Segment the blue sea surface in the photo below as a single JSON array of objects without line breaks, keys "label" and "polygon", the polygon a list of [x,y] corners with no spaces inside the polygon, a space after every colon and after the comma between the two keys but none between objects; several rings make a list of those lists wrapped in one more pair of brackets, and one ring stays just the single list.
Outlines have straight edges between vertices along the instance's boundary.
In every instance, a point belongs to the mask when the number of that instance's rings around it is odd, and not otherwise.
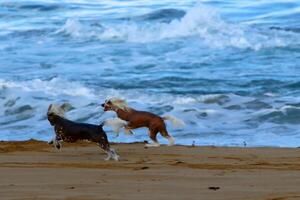
[{"label": "blue sea surface", "polygon": [[[185,121],[186,126],[176,130],[167,122],[169,131],[175,138],[177,144],[186,144],[228,146],[263,146],[296,147],[300,146],[300,2],[296,0],[262,0],[258,1],[208,0],[199,1],[191,0],[180,1],[168,0],[159,1],[147,0],[134,1],[126,0],[0,0],[0,140],[26,140],[31,138],[48,141],[55,133],[45,117],[49,103],[69,103],[72,109],[66,113],[68,119],[96,124],[116,114],[110,112],[104,113],[100,105],[108,97],[119,97],[127,99],[129,105],[137,109],[150,111],[160,115],[174,115]],[[110,140],[114,142],[129,142],[148,140],[147,129],[135,130],[134,136],[121,135],[116,138],[110,128],[106,127]],[[162,143],[168,142],[160,137]]]}]

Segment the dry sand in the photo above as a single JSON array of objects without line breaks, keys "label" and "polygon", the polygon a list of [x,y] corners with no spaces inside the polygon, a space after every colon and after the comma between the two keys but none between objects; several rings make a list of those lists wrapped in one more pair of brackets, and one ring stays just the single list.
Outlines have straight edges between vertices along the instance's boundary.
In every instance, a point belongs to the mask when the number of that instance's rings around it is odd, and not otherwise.
[{"label": "dry sand", "polygon": [[105,154],[94,143],[85,143],[65,144],[61,150],[56,150],[45,142],[33,141],[25,142],[0,142],[0,200],[7,200],[11,199],[40,200],[64,199],[69,200],[103,200],[124,199],[137,200],[168,199],[172,200],[176,199],[187,200],[191,199],[204,200],[293,200],[300,199],[300,149],[274,148],[239,148],[193,147],[180,146],[152,148],[145,149],[142,143],[132,144],[112,144],[122,158],[121,162],[109,161],[104,161]]}]

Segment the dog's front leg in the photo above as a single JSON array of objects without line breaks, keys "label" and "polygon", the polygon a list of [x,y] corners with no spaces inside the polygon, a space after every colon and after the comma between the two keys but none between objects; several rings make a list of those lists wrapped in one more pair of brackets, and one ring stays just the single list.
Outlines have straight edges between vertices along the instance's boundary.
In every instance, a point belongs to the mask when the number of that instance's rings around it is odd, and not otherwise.
[{"label": "dog's front leg", "polygon": [[59,148],[57,149],[61,148],[56,146],[58,145],[61,146],[61,142],[62,140],[59,136],[59,139],[56,135],[55,137],[51,139],[48,143],[50,145],[52,145],[53,144],[55,148]]},{"label": "dog's front leg", "polygon": [[125,134],[128,135],[133,135],[134,134],[132,130],[129,126],[125,126],[124,129]]},{"label": "dog's front leg", "polygon": [[54,146],[56,149],[60,149],[62,145],[62,141],[63,141],[61,137],[60,136],[56,136],[56,137],[52,139],[52,142]]}]

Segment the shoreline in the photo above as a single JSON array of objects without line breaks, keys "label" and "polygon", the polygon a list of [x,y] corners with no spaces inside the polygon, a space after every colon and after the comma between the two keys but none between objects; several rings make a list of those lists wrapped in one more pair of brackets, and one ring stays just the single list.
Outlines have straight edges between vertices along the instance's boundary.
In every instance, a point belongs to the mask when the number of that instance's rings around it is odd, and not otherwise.
[{"label": "shoreline", "polygon": [[94,200],[99,199],[107,200],[122,199],[136,200],[141,199],[186,199],[229,200],[293,200],[300,199],[300,152],[300,148],[240,147],[186,146],[178,145],[169,147],[165,146],[154,148],[144,148],[144,143],[115,143],[111,145],[121,157],[121,161],[104,161],[105,153],[92,142],[65,143],[60,151],[45,142],[33,140],[28,141],[0,142],[0,192],[3,199],[24,199],[28,200],[35,199],[49,200],[56,199]]},{"label": "shoreline", "polygon": [[[242,148],[240,149],[246,148],[250,148],[248,149],[255,148],[263,148],[286,149],[300,149],[300,145],[295,147],[277,146],[261,146],[263,145],[255,146],[247,146],[239,145],[241,146],[235,145],[237,146],[231,145],[233,146],[227,145],[222,146],[214,145],[196,145],[190,144],[192,145],[184,144],[175,144],[174,146],[190,147],[191,148],[198,147],[203,148],[207,147],[220,148]],[[17,144],[20,143],[20,144],[24,143],[35,142],[39,143],[39,142],[48,144],[48,141],[46,140],[30,139],[26,139],[28,140],[0,140],[0,145],[6,143],[13,143]],[[146,140],[142,141],[144,142],[139,141],[127,142],[110,142],[111,145],[121,145],[142,144],[146,144],[144,143],[148,141]],[[79,144],[84,145],[84,143],[91,143],[92,145],[92,142],[86,141],[79,141],[75,143],[72,143],[76,145]],[[168,146],[168,144],[163,144],[162,142],[161,146]],[[62,144],[73,145],[71,144],[70,144],[64,143]]]}]

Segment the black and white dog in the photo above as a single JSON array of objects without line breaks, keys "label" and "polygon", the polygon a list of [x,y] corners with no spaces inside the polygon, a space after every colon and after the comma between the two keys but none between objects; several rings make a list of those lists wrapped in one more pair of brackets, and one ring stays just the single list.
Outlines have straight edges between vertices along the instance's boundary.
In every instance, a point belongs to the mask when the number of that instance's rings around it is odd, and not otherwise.
[{"label": "black and white dog", "polygon": [[54,104],[50,104],[47,114],[47,118],[50,123],[54,128],[56,136],[48,143],[53,144],[55,148],[60,149],[62,142],[75,142],[78,140],[86,140],[90,141],[95,142],[106,152],[108,156],[105,160],[113,159],[117,161],[119,160],[119,156],[117,154],[114,149],[110,148],[110,145],[105,132],[102,127],[107,124],[115,123],[113,119],[109,121],[105,121],[99,125],[95,125],[91,124],[74,122],[69,120],[64,117],[64,111],[62,107]]}]

